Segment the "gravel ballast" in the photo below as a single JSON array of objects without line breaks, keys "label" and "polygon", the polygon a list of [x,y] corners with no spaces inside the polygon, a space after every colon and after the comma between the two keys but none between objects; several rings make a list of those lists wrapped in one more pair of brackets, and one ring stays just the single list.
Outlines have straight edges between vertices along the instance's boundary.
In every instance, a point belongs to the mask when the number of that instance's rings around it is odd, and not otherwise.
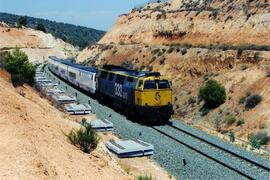
[{"label": "gravel ballast", "polygon": [[[127,139],[140,139],[146,142],[153,144],[155,148],[154,155],[151,157],[178,179],[247,179],[236,172],[229,169],[190,149],[184,145],[176,142],[165,136],[148,126],[144,126],[126,119],[126,117],[105,106],[102,105],[95,100],[71,87],[64,82],[61,81],[45,68],[50,75],[52,79],[56,78],[55,80],[60,82],[59,87],[65,90],[72,95],[77,95],[77,99],[82,103],[89,103],[90,101],[91,106],[96,113],[98,118],[106,118],[114,124],[114,133],[121,137]],[[270,162],[247,152],[242,150],[224,141],[213,138],[205,133],[179,122],[173,121],[173,125],[183,128],[189,132],[196,133],[200,136],[220,144],[225,147],[244,154],[248,153],[248,157],[263,163]],[[187,142],[205,151],[211,151],[209,147],[204,145],[199,142],[193,140],[189,140],[186,136],[167,128],[166,126],[159,126],[158,128],[165,131],[176,138]],[[250,167],[247,167],[251,169],[250,174],[257,179],[264,179],[264,173],[261,175]],[[213,157],[222,156],[219,151],[213,151]],[[235,166],[243,164],[235,160]],[[228,160],[225,156],[223,161],[227,162]]]}]

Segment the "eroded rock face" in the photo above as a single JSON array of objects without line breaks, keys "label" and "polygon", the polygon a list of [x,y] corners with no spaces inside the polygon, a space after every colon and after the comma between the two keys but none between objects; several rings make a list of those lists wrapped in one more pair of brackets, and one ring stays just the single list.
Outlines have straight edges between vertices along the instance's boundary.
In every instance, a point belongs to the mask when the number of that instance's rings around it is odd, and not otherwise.
[{"label": "eroded rock face", "polygon": [[[133,10],[128,14],[124,14],[120,16],[112,29],[100,40],[99,44],[90,46],[82,51],[76,59],[80,62],[93,66],[101,66],[105,64],[113,64],[140,70],[158,71],[172,79],[173,86],[176,115],[187,121],[193,121],[194,117],[198,117],[203,124],[208,123],[214,127],[215,119],[225,119],[226,113],[232,113],[239,118],[245,119],[246,124],[240,127],[228,127],[224,125],[224,130],[235,129],[238,134],[245,137],[248,133],[257,131],[260,123],[270,123],[270,118],[266,118],[270,111],[265,108],[269,98],[265,94],[270,88],[264,85],[269,81],[266,77],[267,68],[270,68],[270,35],[270,0],[264,0],[250,1],[242,0],[173,0],[166,3],[157,3],[147,4],[140,9]],[[208,115],[201,117],[199,111],[204,103],[189,103],[197,100],[197,92],[207,79],[215,79],[224,85],[228,94],[228,101],[218,109],[211,111]],[[239,98],[249,91],[263,95],[264,104],[247,113],[239,103]],[[251,115],[257,116],[254,122]],[[183,91],[188,93],[182,95]],[[258,88],[263,86],[263,90]]]},{"label": "eroded rock face", "polygon": [[164,3],[148,5],[141,9],[136,11],[132,11],[129,15],[121,15],[112,30],[103,37],[100,43],[108,43],[112,42],[119,43],[129,43],[166,44],[181,44],[186,43],[194,45],[208,45],[212,44],[243,45],[247,44],[266,45],[270,43],[270,38],[264,38],[269,36],[270,9],[268,1],[253,1],[249,3],[245,0],[239,1],[220,1],[216,0],[210,1],[200,1],[176,0],[171,3]]},{"label": "eroded rock face", "polygon": [[47,57],[52,55],[62,57],[64,58],[69,57],[76,57],[80,49],[74,47],[71,45],[59,39],[57,39],[50,34],[45,33],[31,29],[19,29],[10,27],[5,24],[0,24],[0,49],[5,50],[11,50],[17,47],[21,49],[26,52],[31,62],[40,63],[47,59]]}]

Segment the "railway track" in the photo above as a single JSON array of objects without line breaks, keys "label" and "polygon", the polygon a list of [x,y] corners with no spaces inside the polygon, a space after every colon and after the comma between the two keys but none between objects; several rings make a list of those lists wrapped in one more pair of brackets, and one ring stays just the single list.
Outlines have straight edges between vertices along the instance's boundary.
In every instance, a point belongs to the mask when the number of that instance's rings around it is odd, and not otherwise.
[{"label": "railway track", "polygon": [[[183,129],[173,125],[172,123],[169,123],[164,126],[151,126],[152,129],[176,142],[181,144],[185,146],[195,152],[231,170],[248,179],[258,179],[258,174],[260,179],[270,179],[270,166],[265,165],[258,162],[250,159],[242,155],[232,151],[214,143],[203,138],[197,135],[191,133]],[[237,166],[234,162],[238,161]],[[183,163],[186,163],[186,160],[183,160]],[[183,138],[177,138],[181,136]],[[238,165],[241,164],[241,166]]]},{"label": "railway track", "polygon": [[[50,78],[58,82],[62,88],[66,88],[69,92],[78,95],[78,100],[82,103],[86,103],[91,100],[91,104],[93,107],[99,118],[106,118],[110,117],[110,119],[115,125],[115,133],[125,138],[132,138],[137,139],[142,138],[146,141],[154,144],[156,151],[155,155],[153,157],[156,161],[169,171],[173,173],[177,178],[184,179],[229,179],[269,179],[270,175],[269,166],[246,156],[244,156],[231,150],[212,142],[193,132],[182,127],[182,125],[179,126],[179,122],[171,122],[173,123],[162,126],[153,126],[149,127],[140,125],[127,120],[126,118],[116,113],[112,110],[100,104],[86,95],[78,91],[70,86],[53,74],[45,67],[45,70]],[[187,166],[183,165],[184,159]],[[142,132],[142,136],[138,135]],[[252,154],[247,152],[245,153]]]}]

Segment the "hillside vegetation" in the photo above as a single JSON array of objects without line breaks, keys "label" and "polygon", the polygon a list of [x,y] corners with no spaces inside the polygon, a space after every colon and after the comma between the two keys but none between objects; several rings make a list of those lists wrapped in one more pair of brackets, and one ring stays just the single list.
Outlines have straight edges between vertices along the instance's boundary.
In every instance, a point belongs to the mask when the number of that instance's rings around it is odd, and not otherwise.
[{"label": "hillside vegetation", "polygon": [[[43,25],[46,31],[46,32],[50,33],[57,38],[59,38],[65,41],[66,42],[78,47],[83,48],[100,40],[100,39],[105,33],[106,32],[90,28],[80,26],[76,26],[71,24],[61,23],[44,19],[37,18],[31,17],[26,16],[26,25],[24,26],[35,29],[39,27],[40,30]],[[0,21],[4,22],[10,25],[14,25],[14,26],[18,23],[21,16],[5,13],[0,13]]]},{"label": "hillside vegetation", "polygon": [[3,66],[11,75],[11,80],[14,86],[21,86],[25,83],[32,83],[34,82],[35,70],[35,66],[31,63],[28,60],[28,56],[22,51],[17,48],[12,52],[13,53],[7,52],[4,54]]},{"label": "hillside vegetation", "polygon": [[[172,79],[173,83],[175,117],[188,123],[208,131],[212,129],[228,137],[227,133],[232,134],[236,137],[249,141],[253,134],[270,131],[270,113],[269,106],[270,99],[268,95],[270,91],[270,60],[270,4],[269,0],[174,0],[165,2],[157,1],[135,8],[131,12],[120,16],[111,31],[107,33],[99,42],[84,49],[76,59],[80,62],[93,66],[100,66],[104,64],[113,64],[140,70],[158,71]],[[225,90],[226,94],[221,102],[217,102],[217,107],[209,109],[205,108],[205,100],[213,97],[208,97],[203,100],[199,92],[200,88],[205,86],[210,79],[215,80],[223,88],[209,88],[213,89],[221,89],[223,95]],[[210,92],[218,96],[215,92]]]}]

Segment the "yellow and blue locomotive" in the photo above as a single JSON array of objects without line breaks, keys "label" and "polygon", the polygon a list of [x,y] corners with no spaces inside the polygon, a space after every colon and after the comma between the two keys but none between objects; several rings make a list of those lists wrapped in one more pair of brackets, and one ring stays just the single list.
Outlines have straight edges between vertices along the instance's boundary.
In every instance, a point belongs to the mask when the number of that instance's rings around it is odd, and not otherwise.
[{"label": "yellow and blue locomotive", "polygon": [[110,101],[116,106],[135,115],[138,115],[141,119],[151,121],[166,121],[170,118],[173,113],[172,98],[172,89],[170,81],[165,77],[161,76],[159,72],[148,72],[129,70],[120,67],[112,66],[104,66],[103,69],[98,69],[97,82],[97,91],[101,97],[101,98],[105,98]]}]

